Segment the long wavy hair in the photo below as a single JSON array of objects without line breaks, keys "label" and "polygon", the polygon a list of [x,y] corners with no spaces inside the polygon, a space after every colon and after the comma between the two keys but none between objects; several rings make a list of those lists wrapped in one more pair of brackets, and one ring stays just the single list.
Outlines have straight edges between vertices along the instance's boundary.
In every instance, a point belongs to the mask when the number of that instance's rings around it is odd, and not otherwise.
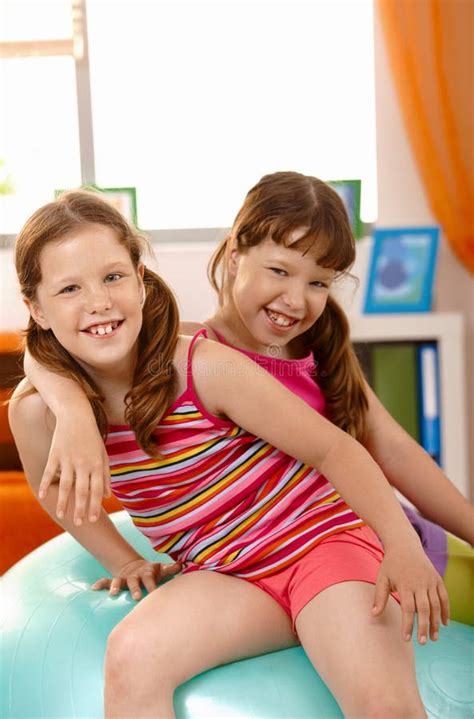
[{"label": "long wavy hair", "polygon": [[[139,444],[145,452],[153,456],[159,456],[156,439],[154,434],[157,424],[173,400],[176,377],[173,362],[179,331],[179,318],[177,305],[171,290],[157,274],[146,268],[143,279],[145,287],[145,302],[143,308],[143,321],[137,342],[137,361],[131,388],[125,398],[125,419],[135,433]],[[118,241],[126,248],[137,272],[143,252],[150,248],[146,238],[128,224],[122,214],[96,192],[71,191],[36,211],[26,223],[17,237],[15,248],[15,263],[22,295],[33,303],[37,301],[36,292],[41,279],[40,255],[44,247],[92,224],[100,224],[114,230]],[[44,330],[30,317],[24,336],[24,342],[32,356],[45,367],[58,374],[75,380],[86,394],[92,407],[102,436],[106,437],[108,424],[102,398],[95,383],[78,363],[60,344],[51,330]]]},{"label": "long wavy hair", "polygon": [[[278,244],[289,246],[292,231],[307,228],[305,234],[296,242],[291,242],[291,248],[315,253],[319,265],[335,270],[338,277],[348,274],[355,258],[355,243],[346,210],[340,196],[320,179],[294,172],[278,172],[265,176],[249,191],[229,233],[216,249],[208,265],[208,278],[218,294],[220,307],[230,295],[231,281],[228,271],[228,263],[232,248],[242,253],[270,237]],[[364,386],[364,377],[350,340],[349,324],[344,312],[335,299],[329,295],[325,309],[317,321],[303,336],[306,345],[313,354],[318,366],[317,380],[326,398],[328,417],[339,427],[360,441],[365,438],[368,402]]]}]

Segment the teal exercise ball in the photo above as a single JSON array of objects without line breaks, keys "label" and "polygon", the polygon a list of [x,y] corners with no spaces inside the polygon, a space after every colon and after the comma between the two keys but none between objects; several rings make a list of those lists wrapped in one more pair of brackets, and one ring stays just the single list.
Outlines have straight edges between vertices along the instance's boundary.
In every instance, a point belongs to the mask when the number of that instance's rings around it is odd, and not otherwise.
[{"label": "teal exercise ball", "polygon": [[[88,587],[105,572],[95,559],[67,534],[63,534],[34,551],[7,572],[2,581],[3,600],[0,716],[4,719],[94,719],[102,717],[103,665],[107,636],[112,629],[135,605],[128,592],[112,598],[105,592],[93,592]],[[175,706],[178,719],[333,719],[343,717],[339,707],[307,659],[301,648],[292,648],[216,668],[193,679],[180,687],[175,694]],[[442,628],[439,642],[415,647],[417,675],[422,697],[430,719],[472,719],[474,708],[472,673],[473,628],[452,621],[448,628]],[[149,559],[171,561],[163,555],[156,555],[144,537],[136,530],[125,511],[111,517],[125,538]]]}]

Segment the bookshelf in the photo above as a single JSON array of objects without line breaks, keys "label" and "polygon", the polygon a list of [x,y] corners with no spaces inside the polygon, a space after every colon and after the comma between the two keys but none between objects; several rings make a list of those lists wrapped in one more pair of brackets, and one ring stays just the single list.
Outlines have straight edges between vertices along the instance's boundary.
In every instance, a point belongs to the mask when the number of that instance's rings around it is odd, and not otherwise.
[{"label": "bookshelf", "polygon": [[441,435],[443,470],[464,496],[469,497],[467,450],[467,426],[464,354],[464,328],[462,315],[457,313],[425,313],[421,314],[394,314],[349,317],[352,341],[357,343],[420,341],[433,341],[437,343],[439,360],[441,407]]}]

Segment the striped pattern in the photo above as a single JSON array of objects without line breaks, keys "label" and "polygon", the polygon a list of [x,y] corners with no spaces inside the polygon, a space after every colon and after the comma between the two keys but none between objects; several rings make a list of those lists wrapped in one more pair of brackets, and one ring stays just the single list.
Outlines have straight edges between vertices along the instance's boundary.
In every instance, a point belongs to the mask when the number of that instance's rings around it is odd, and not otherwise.
[{"label": "striped pattern", "polygon": [[162,459],[151,458],[140,449],[129,427],[110,427],[107,444],[111,467],[113,492],[129,513],[138,529],[146,535],[155,549],[182,561],[186,571],[210,569],[249,578],[262,578],[284,568],[306,553],[325,537],[363,524],[321,474],[233,424],[211,416],[202,408],[190,384],[156,429]]}]

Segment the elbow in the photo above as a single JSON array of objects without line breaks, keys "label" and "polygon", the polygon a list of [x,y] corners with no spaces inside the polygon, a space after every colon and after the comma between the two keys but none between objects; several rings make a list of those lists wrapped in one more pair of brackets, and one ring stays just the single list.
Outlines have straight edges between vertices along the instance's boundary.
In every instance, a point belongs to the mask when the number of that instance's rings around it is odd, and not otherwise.
[{"label": "elbow", "polygon": [[363,450],[362,446],[347,433],[340,430],[333,437],[330,445],[319,463],[319,470],[324,476],[329,477],[336,467],[340,467],[341,463],[346,463],[354,453],[358,451],[358,447]]}]

